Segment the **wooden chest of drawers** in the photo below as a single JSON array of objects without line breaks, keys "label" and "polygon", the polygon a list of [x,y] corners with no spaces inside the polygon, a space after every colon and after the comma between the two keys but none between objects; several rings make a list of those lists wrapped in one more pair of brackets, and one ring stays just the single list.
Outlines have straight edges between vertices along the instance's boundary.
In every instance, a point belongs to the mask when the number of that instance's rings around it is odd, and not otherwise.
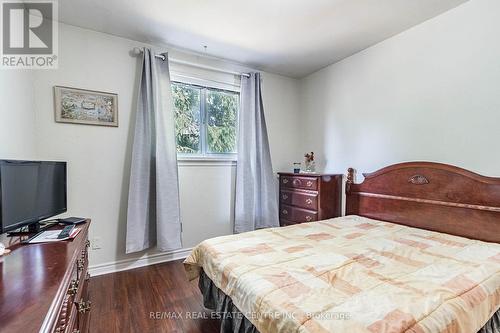
[{"label": "wooden chest of drawers", "polygon": [[[30,332],[57,333],[85,333],[89,331],[90,310],[91,304],[89,299],[88,250],[88,231],[90,220],[77,226],[82,230],[73,240],[50,243],[32,244],[21,244],[22,237],[9,237],[2,235],[0,239],[4,244],[8,244],[12,252],[0,258],[0,314],[0,332],[5,333],[26,333]],[[63,228],[56,225],[53,230]]]},{"label": "wooden chest of drawers", "polygon": [[342,181],[343,175],[337,174],[307,174],[279,173],[279,183],[280,191],[279,195],[280,223],[283,226],[307,222],[317,221],[341,216],[341,199]]}]

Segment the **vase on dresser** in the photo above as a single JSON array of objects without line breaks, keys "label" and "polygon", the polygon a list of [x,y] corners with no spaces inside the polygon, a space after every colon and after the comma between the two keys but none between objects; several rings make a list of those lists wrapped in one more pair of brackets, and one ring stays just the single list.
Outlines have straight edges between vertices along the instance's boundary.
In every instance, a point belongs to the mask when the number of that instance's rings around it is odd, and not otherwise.
[{"label": "vase on dresser", "polygon": [[315,173],[316,169],[315,161],[305,161],[305,172],[308,173]]}]

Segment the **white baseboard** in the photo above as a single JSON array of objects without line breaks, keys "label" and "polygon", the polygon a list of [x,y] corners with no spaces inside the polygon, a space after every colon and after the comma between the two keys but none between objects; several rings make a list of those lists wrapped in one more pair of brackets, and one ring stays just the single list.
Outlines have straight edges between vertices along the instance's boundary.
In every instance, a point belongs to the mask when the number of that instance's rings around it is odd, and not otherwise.
[{"label": "white baseboard", "polygon": [[154,254],[145,256],[138,258],[125,259],[123,260],[107,263],[95,265],[89,267],[89,272],[91,276],[95,276],[132,269],[156,264],[171,261],[177,260],[184,259],[191,253],[192,248],[185,248],[167,252]]}]

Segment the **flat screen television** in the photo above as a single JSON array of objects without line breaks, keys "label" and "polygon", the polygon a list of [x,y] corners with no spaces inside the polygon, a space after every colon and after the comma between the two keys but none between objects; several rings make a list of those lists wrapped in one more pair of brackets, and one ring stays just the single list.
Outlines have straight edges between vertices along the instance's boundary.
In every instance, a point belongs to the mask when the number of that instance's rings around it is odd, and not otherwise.
[{"label": "flat screen television", "polygon": [[67,211],[67,167],[66,162],[38,161],[0,160],[0,233],[3,233],[15,230],[25,226],[30,226],[30,231],[36,231],[38,228],[38,222]]}]

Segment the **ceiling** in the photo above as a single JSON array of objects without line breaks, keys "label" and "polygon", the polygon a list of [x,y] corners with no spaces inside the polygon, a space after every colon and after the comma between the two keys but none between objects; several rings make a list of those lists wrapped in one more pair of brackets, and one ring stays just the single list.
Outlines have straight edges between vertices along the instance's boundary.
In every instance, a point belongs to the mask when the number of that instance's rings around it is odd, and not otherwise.
[{"label": "ceiling", "polygon": [[62,22],[147,43],[172,46],[238,62],[259,69],[298,78],[304,76],[353,54],[467,1],[462,0],[181,0],[59,0],[59,17]]}]

